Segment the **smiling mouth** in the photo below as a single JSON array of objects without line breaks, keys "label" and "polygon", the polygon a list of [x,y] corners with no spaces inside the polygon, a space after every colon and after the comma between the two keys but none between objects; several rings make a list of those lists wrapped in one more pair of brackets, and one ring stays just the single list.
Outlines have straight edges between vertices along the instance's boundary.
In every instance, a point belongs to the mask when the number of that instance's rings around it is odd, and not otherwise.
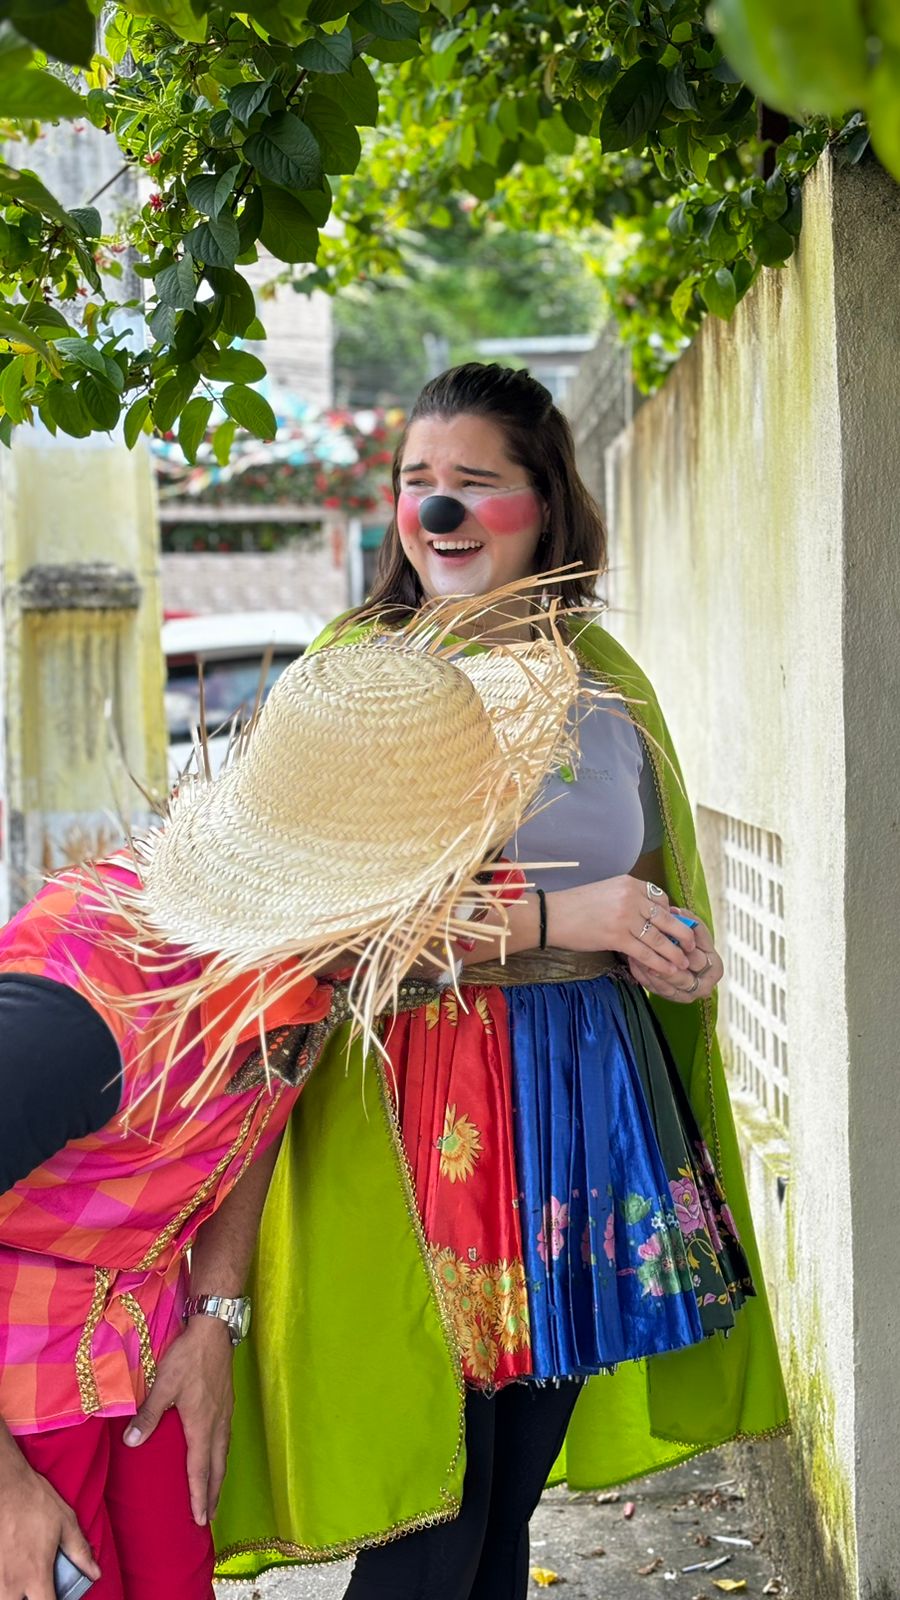
[{"label": "smiling mouth", "polygon": [[472,540],[457,540],[442,538],[430,541],[432,550],[437,554],[444,557],[475,553],[483,548],[483,542]]}]

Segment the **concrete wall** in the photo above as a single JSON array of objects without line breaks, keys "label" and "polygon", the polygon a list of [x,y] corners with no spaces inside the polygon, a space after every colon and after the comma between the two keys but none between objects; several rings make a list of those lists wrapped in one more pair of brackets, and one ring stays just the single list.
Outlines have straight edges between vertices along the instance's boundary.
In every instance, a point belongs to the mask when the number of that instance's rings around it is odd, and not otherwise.
[{"label": "concrete wall", "polygon": [[723,896],[720,819],[727,816],[780,837],[783,854],[791,1113],[789,1134],[748,1095],[738,1102],[751,1186],[794,1409],[792,1443],[765,1452],[765,1473],[785,1539],[792,1595],[886,1600],[900,1591],[900,1543],[895,1478],[900,1451],[900,1331],[894,1302],[897,1278],[885,1226],[900,1130],[897,1060],[900,1013],[890,925],[900,889],[897,740],[900,679],[900,453],[900,189],[875,165],[834,171],[826,158],[806,186],[802,247],[788,270],[764,273],[729,325],[711,319],[668,380],[609,451],[606,501],[612,532],[609,626],[634,652],[659,686],[700,815],[714,891]]}]

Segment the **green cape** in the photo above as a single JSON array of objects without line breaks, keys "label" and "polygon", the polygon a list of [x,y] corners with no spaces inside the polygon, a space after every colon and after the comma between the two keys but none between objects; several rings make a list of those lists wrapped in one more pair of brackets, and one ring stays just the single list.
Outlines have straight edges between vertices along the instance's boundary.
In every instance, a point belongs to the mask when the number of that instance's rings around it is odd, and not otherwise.
[{"label": "green cape", "polygon": [[[402,1144],[381,1073],[366,1067],[344,1028],[331,1041],[292,1115],[267,1201],[250,1288],[254,1301],[254,1333],[235,1358],[237,1400],[228,1472],[215,1528],[221,1576],[250,1577],[281,1563],[331,1559],[395,1533],[443,1520],[457,1509],[465,1466],[462,1375],[433,1281]],[[653,1000],[734,1214],[757,1286],[731,1333],[591,1379],[579,1398],[553,1481],[565,1477],[572,1489],[603,1489],[735,1439],[779,1430],[787,1423],[787,1401],[748,1208],[746,1189],[715,1029],[715,998],[687,1006]],[[577,649],[584,662],[624,695],[654,769],[665,830],[666,885],[675,901],[710,923],[710,909],[689,805],[666,726],[648,681],[620,644],[595,623],[580,632]],[[361,637],[358,628],[342,635],[341,643]]]}]

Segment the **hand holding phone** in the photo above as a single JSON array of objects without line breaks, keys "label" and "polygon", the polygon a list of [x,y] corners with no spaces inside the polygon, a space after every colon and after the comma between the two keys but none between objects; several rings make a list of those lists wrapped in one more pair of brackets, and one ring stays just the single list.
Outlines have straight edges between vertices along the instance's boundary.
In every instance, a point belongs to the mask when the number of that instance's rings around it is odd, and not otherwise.
[{"label": "hand holding phone", "polygon": [[93,1586],[93,1581],[76,1566],[60,1548],[55,1559],[53,1576],[56,1600],[80,1600]]}]

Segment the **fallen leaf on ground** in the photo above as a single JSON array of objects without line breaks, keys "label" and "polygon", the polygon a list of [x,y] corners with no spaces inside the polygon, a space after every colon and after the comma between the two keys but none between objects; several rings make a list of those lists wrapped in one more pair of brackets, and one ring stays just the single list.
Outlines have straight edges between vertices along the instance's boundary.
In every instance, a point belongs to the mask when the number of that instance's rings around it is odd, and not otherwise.
[{"label": "fallen leaf on ground", "polygon": [[763,1595],[780,1595],[782,1591],[782,1581],[780,1577],[774,1577],[767,1582],[762,1591]]},{"label": "fallen leaf on ground", "polygon": [[710,1546],[711,1542],[710,1536],[702,1531],[694,1535],[694,1541],[697,1545],[705,1548]]},{"label": "fallen leaf on ground", "polygon": [[628,1501],[624,1504],[622,1515],[624,1519],[629,1520],[634,1516],[636,1508],[636,1503],[632,1501]]},{"label": "fallen leaf on ground", "polygon": [[720,1579],[722,1580],[713,1580],[714,1586],[723,1591],[731,1593],[746,1590],[747,1586],[747,1580]]},{"label": "fallen leaf on ground", "polygon": [[595,1496],[595,1503],[599,1505],[617,1503],[620,1498],[620,1494],[616,1491],[606,1491]]},{"label": "fallen leaf on ground", "polygon": [[650,1562],[636,1569],[637,1575],[643,1576],[647,1576],[657,1571],[663,1564],[663,1558],[658,1556]]},{"label": "fallen leaf on ground", "polygon": [[531,1568],[531,1577],[540,1587],[548,1587],[565,1581],[559,1574],[550,1569],[539,1567]]},{"label": "fallen leaf on ground", "polygon": [[607,1554],[605,1548],[601,1546],[597,1546],[589,1552],[589,1557],[603,1557]]}]

